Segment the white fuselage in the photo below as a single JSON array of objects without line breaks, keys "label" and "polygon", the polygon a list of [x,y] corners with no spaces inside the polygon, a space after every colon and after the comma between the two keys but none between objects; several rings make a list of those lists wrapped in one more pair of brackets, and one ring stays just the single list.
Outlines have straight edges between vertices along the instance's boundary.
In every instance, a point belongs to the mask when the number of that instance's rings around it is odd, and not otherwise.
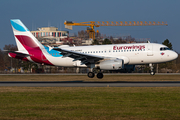
[{"label": "white fuselage", "polygon": [[[161,44],[153,43],[137,43],[133,44],[120,44],[106,45],[102,45],[84,46],[66,47],[62,49],[64,49],[82,53],[85,54],[90,54],[94,55],[101,56],[107,59],[110,58],[117,58],[122,59],[124,60],[124,64],[134,65],[143,64],[156,63],[160,63],[164,62],[171,61],[177,58],[177,53],[171,50],[165,49],[160,50],[162,49],[160,48],[167,48],[167,47]],[[46,57],[53,65],[58,66],[75,67],[73,66],[83,67],[87,67],[83,64],[84,65],[81,65],[81,61],[72,61],[75,60],[69,57],[59,57],[53,56],[45,51],[46,50],[42,50],[46,53],[45,55]]]}]

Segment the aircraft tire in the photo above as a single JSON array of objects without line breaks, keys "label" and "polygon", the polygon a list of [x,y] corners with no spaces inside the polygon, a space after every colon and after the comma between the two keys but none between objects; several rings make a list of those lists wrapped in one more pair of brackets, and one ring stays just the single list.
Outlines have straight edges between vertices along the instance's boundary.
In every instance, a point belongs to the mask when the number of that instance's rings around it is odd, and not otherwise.
[{"label": "aircraft tire", "polygon": [[90,78],[92,78],[96,75],[92,72],[88,72],[88,77]]},{"label": "aircraft tire", "polygon": [[150,71],[150,75],[153,75],[151,76],[155,75],[155,72],[154,71]]},{"label": "aircraft tire", "polygon": [[100,79],[104,78],[103,77],[103,72],[102,74],[101,72],[97,74],[97,78]]}]

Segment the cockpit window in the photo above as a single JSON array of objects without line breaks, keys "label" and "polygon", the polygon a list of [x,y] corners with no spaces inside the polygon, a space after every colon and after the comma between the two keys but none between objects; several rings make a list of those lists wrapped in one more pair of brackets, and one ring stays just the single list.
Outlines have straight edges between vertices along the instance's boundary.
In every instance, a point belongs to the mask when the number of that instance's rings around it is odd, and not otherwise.
[{"label": "cockpit window", "polygon": [[162,47],[161,46],[160,51],[170,50],[168,47]]}]

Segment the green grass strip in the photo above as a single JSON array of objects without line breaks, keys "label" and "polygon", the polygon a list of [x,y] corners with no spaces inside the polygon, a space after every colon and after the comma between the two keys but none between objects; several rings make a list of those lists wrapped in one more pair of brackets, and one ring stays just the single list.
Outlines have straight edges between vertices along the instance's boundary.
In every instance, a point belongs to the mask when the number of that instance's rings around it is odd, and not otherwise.
[{"label": "green grass strip", "polygon": [[40,87],[42,88],[34,87],[0,87],[0,119],[63,119],[109,119],[171,119],[180,119],[180,88],[178,87],[146,88],[130,88],[132,87],[124,88],[113,88],[109,87],[105,88],[86,88],[70,87],[66,88],[52,87]]}]

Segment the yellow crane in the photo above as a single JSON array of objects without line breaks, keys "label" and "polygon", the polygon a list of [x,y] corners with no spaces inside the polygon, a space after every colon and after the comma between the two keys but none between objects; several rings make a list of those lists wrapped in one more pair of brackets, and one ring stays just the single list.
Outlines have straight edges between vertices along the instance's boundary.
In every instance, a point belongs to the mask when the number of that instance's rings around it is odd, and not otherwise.
[{"label": "yellow crane", "polygon": [[[65,28],[70,29],[72,30],[72,26],[90,26],[87,29],[88,34],[89,32],[89,38],[93,40],[95,39],[95,32],[94,27],[107,26],[151,26],[164,25],[168,25],[167,22],[158,22],[152,21],[154,22],[148,21],[94,21],[82,22],[78,23],[70,21],[65,21],[64,24],[65,24]],[[99,32],[98,29],[97,32]]]}]

